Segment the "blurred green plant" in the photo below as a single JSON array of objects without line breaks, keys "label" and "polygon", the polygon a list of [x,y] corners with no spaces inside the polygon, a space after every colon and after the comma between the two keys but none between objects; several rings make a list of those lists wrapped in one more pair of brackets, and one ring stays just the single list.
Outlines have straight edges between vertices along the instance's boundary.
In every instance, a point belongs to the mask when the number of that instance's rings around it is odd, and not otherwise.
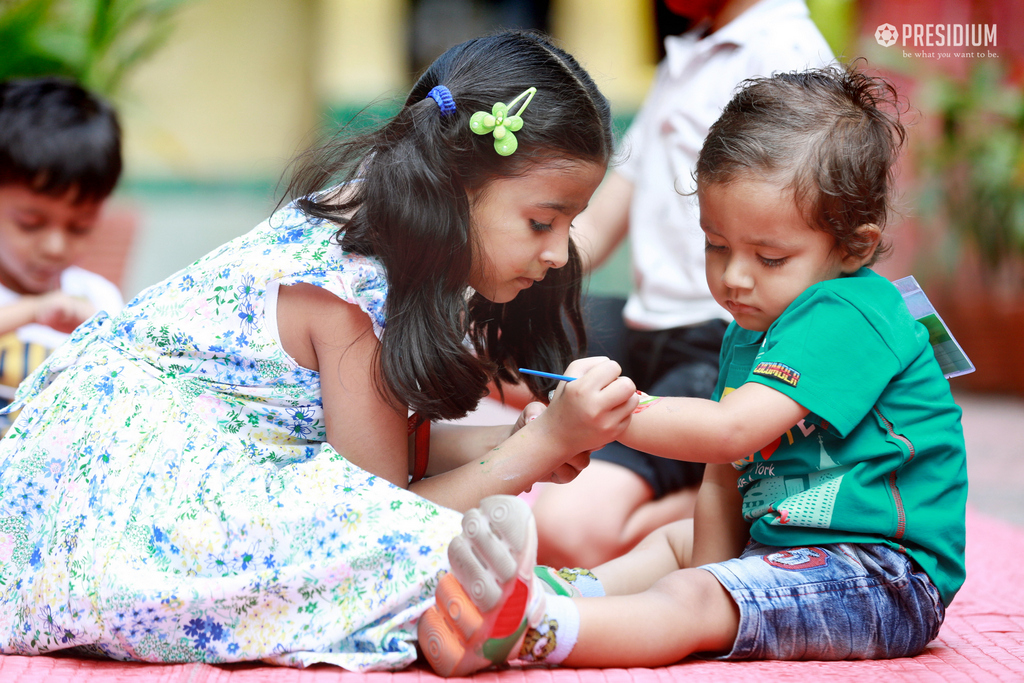
[{"label": "blurred green plant", "polygon": [[1019,85],[1010,82],[997,61],[978,61],[969,68],[966,78],[957,79],[945,74],[936,74],[923,79],[919,99],[922,112],[937,118],[938,130],[935,139],[918,147],[917,162],[919,177],[918,206],[923,216],[947,226],[952,243],[951,253],[959,256],[968,243],[976,249],[984,265],[993,272],[1012,261],[1019,263],[1024,257],[1024,92]]},{"label": "blurred green plant", "polygon": [[130,70],[149,57],[165,42],[173,27],[172,16],[187,0],[0,0],[0,79],[49,75],[59,75],[73,78],[89,89],[109,97],[117,94]]},{"label": "blurred green plant", "polygon": [[810,16],[836,56],[843,58],[851,53],[855,47],[857,19],[857,3],[853,0],[806,0]]}]

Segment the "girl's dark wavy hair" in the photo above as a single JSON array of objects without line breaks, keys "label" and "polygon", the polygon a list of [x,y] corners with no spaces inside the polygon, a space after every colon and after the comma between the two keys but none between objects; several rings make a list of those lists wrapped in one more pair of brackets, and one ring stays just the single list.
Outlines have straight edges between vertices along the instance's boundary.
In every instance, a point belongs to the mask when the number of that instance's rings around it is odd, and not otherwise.
[{"label": "girl's dark wavy hair", "polygon": [[[580,302],[582,271],[579,254],[570,240],[568,263],[505,304],[495,304],[476,294],[467,300],[467,284],[475,256],[469,193],[484,187],[492,179],[523,175],[538,164],[583,161],[607,164],[613,148],[610,107],[588,74],[575,59],[537,32],[507,31],[467,41],[446,51],[420,76],[399,113],[377,130],[357,136],[340,135],[298,157],[288,192],[307,215],[328,219],[340,225],[336,238],[344,249],[380,259],[389,282],[385,325],[377,357],[378,390],[398,408],[408,406],[430,420],[462,417],[479,403],[491,378],[507,384],[522,379],[535,396],[542,396],[552,383],[532,376],[520,377],[516,367],[562,369],[585,344]],[[506,158],[495,153],[492,136],[471,132],[468,121],[475,111],[490,111],[495,102],[509,102],[531,86],[538,90],[525,114],[516,152]],[[445,85],[453,96],[457,111],[444,117],[428,92],[436,85]],[[336,183],[350,183],[345,193],[315,193]],[[575,345],[563,325],[563,314],[571,327]]]},{"label": "girl's dark wavy hair", "polygon": [[[863,255],[871,244],[863,241],[856,229],[865,224],[874,224],[883,229],[891,213],[895,165],[907,135],[900,119],[899,97],[894,87],[884,79],[868,76],[849,64],[746,80],[707,135],[693,175],[699,185],[727,183],[752,172],[790,189],[809,226],[831,235],[838,246],[855,255]],[[890,249],[889,245],[881,242],[871,258],[871,264]]]},{"label": "girl's dark wavy hair", "polygon": [[75,192],[73,199],[76,203],[104,200],[113,191],[122,170],[121,132],[116,113],[109,104],[71,80],[57,77],[11,79],[0,84],[0,185],[19,184],[46,195],[60,197],[71,191]]}]

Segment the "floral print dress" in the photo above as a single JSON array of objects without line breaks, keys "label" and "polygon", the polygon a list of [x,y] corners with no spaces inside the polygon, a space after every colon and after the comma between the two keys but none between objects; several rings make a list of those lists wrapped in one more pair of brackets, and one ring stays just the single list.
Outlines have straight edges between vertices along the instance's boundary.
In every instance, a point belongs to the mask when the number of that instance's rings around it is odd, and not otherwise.
[{"label": "floral print dress", "polygon": [[352,465],[327,444],[318,373],[300,367],[281,347],[276,328],[277,287],[301,282],[321,286],[368,313],[378,336],[383,326],[386,285],[381,267],[373,259],[345,252],[331,240],[335,225],[307,217],[291,204],[253,230],[142,293],[114,318],[98,315],[83,325],[20,387],[12,409],[21,411],[0,446],[0,652],[30,655],[68,648],[123,660],[227,662],[258,659],[296,667],[325,662],[359,671],[396,669],[415,661],[415,620],[430,603],[439,573],[447,567],[446,545],[460,530],[461,514],[432,503]]}]

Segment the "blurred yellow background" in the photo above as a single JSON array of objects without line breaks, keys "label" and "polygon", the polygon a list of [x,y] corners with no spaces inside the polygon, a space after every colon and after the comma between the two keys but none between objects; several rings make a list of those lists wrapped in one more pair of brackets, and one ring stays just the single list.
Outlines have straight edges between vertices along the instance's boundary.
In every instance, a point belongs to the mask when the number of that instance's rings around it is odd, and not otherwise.
[{"label": "blurred yellow background", "polygon": [[[264,219],[280,198],[279,181],[290,160],[321,133],[347,122],[362,110],[382,116],[396,108],[422,67],[447,46],[502,25],[502,15],[481,16],[481,8],[502,4],[454,0],[187,0],[174,15],[171,37],[155,55],[134,69],[114,98],[124,123],[126,171],[117,199],[138,215],[139,228],[120,284],[129,297]],[[541,3],[543,26],[590,70],[624,126],[639,106],[653,76],[658,57],[654,3],[646,0],[554,0]],[[628,251],[621,252],[602,281],[611,290],[628,289]]]},{"label": "blurred yellow background", "polygon": [[[170,38],[153,56],[133,69],[114,97],[124,122],[126,173],[118,197],[137,208],[141,223],[121,283],[128,297],[260,221],[280,197],[277,184],[290,160],[322,132],[347,122],[364,108],[377,115],[393,111],[422,67],[449,45],[504,25],[524,25],[522,7],[532,8],[537,26],[549,32],[588,69],[611,102],[619,129],[624,129],[644,98],[660,55],[655,0],[297,0],[186,0],[173,16]],[[812,12],[838,52],[852,37],[853,0],[811,0]],[[597,291],[625,292],[629,288],[628,249],[623,249],[592,283]]]},{"label": "blurred yellow background", "polygon": [[[407,53],[411,4],[405,0],[196,0],[185,5],[177,15],[175,31],[167,45],[130,77],[120,104],[125,119],[127,168],[130,177],[188,179],[210,181],[264,180],[277,174],[331,110],[351,111],[379,99],[401,97],[414,79]],[[652,77],[656,59],[652,3],[629,0],[557,0],[550,5],[551,32],[594,74],[600,87],[620,111],[636,110]]]}]

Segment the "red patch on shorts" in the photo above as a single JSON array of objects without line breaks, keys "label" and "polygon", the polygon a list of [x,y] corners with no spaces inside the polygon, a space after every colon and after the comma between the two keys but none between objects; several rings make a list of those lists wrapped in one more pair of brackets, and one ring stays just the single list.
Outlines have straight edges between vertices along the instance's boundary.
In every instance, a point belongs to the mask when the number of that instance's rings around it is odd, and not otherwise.
[{"label": "red patch on shorts", "polygon": [[814,547],[801,547],[772,553],[762,556],[763,560],[770,565],[779,569],[794,571],[804,571],[826,566],[829,561],[829,556],[823,549]]}]

